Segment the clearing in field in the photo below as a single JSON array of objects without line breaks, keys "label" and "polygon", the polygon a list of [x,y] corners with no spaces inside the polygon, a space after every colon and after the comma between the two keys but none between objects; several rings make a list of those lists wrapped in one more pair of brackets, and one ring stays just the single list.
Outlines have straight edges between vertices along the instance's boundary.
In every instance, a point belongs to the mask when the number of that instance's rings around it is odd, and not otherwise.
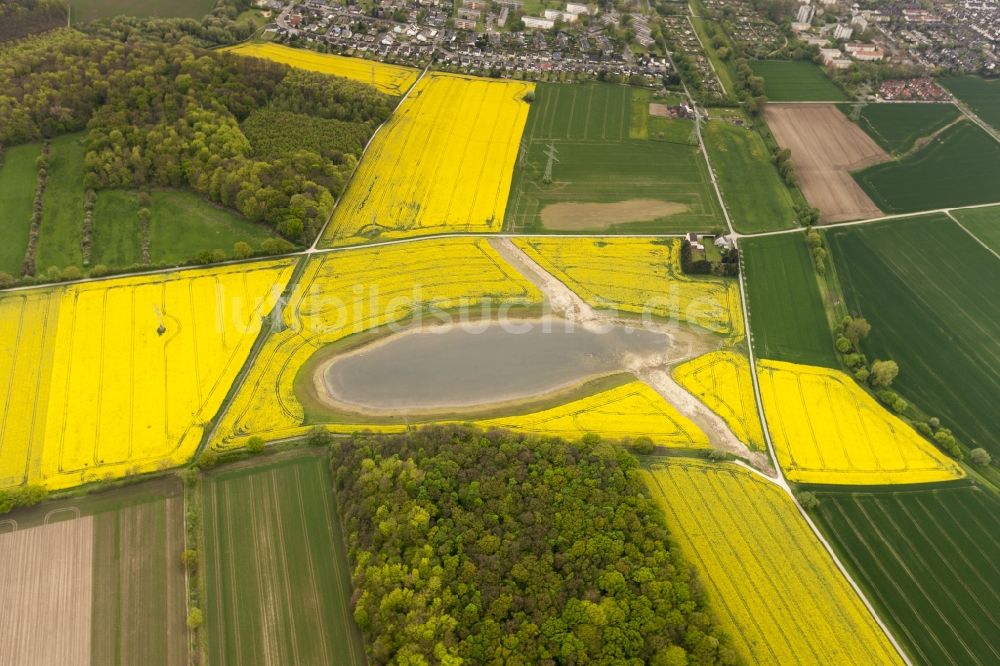
[{"label": "clearing in field", "polygon": [[82,268],[82,220],[84,205],[84,158],[86,149],[84,132],[60,136],[52,140],[49,160],[48,181],[44,197],[42,221],[36,256],[37,272],[40,274],[53,266],[60,268],[71,266]]},{"label": "clearing in field", "polygon": [[893,103],[871,104],[838,104],[841,111],[855,122],[887,152],[895,154],[900,154],[912,149],[919,142],[923,144],[931,136],[959,118],[962,114],[953,104],[933,103]]},{"label": "clearing in field", "polygon": [[297,68],[346,78],[373,86],[380,91],[389,95],[402,96],[416,81],[420,72],[416,69],[374,61],[331,54],[322,54],[310,50],[294,48],[274,43],[249,42],[222,49],[243,56],[261,58],[289,65]]},{"label": "clearing in field", "polygon": [[726,336],[741,337],[744,333],[738,283],[732,279],[716,277],[694,277],[683,274],[679,264],[680,241],[676,239],[594,238],[550,238],[515,239],[515,244],[533,260],[576,293],[591,306],[603,310],[613,310],[625,315],[651,317],[686,322]]},{"label": "clearing in field", "polygon": [[41,151],[41,144],[23,144],[6,149],[0,168],[0,271],[13,276],[19,276],[27,247],[30,232],[33,202],[37,185],[37,172],[34,164]]},{"label": "clearing in field", "polygon": [[89,516],[76,519],[0,534],[0,559],[4,564],[0,569],[0,606],[3,610],[4,621],[0,623],[0,663],[4,666],[19,666],[25,664],[58,664],[62,666],[89,666],[91,662],[91,616],[94,521]]},{"label": "clearing in field", "polygon": [[709,603],[748,664],[824,663],[833,664],[900,664],[901,660],[877,623],[797,511],[792,501],[779,487],[736,465],[677,461],[642,472],[654,499],[666,514],[667,522],[683,553],[701,574]]},{"label": "clearing in field", "polygon": [[335,665],[366,663],[363,640],[355,624],[351,609],[351,572],[333,497],[331,477],[325,455],[301,455],[275,463],[225,470],[211,475],[204,485],[204,525],[207,596],[206,621],[209,640],[209,661],[216,664],[245,663]]},{"label": "clearing in field", "polygon": [[951,215],[970,233],[977,239],[995,252],[1000,253],[1000,206],[952,211]]},{"label": "clearing in field", "polygon": [[944,77],[938,81],[960,100],[969,106],[979,118],[1000,131],[1000,81],[971,76],[963,77]]},{"label": "clearing in field", "polygon": [[[272,230],[261,224],[254,224],[233,211],[215,205],[195,193],[182,190],[154,190],[150,193],[152,202],[150,208],[150,254],[153,265],[187,262],[203,250],[220,250],[228,256],[232,256],[234,244],[239,241],[248,242],[253,249],[259,249],[262,241],[277,236]],[[97,196],[94,213],[93,243],[91,265],[128,266],[142,263],[141,233],[138,218],[138,192],[129,190],[101,190]]]},{"label": "clearing in field", "polygon": [[327,246],[342,246],[373,241],[443,233],[500,231],[515,161],[529,105],[524,97],[535,88],[531,83],[493,81],[455,75],[433,73],[422,78],[371,143],[347,189],[339,202],[322,241]]},{"label": "clearing in field", "polygon": [[742,254],[754,348],[757,356],[807,364],[840,367],[809,252],[804,239],[799,233],[741,240],[740,247]]},{"label": "clearing in field", "polygon": [[372,339],[390,325],[401,328],[425,323],[440,324],[451,320],[451,312],[468,305],[476,317],[491,318],[501,309],[541,305],[542,294],[526,279],[504,261],[486,240],[456,238],[352,250],[313,257],[283,311],[284,329],[272,332],[236,397],[221,421],[212,446],[223,449],[244,445],[246,437],[257,434],[270,438],[304,433],[307,429],[307,411],[300,399],[312,385],[312,371],[305,365],[322,348],[350,339],[365,342],[364,332]]},{"label": "clearing in field", "polygon": [[[796,226],[796,214],[792,197],[777,169],[771,162],[769,153],[760,134],[752,128],[743,114],[713,110],[713,116],[719,116],[705,125],[703,136],[722,194],[734,226],[739,232],[750,233],[776,230]],[[743,121],[743,125],[734,124],[734,120]]]},{"label": "clearing in field", "polygon": [[[542,84],[537,85],[517,159],[504,226],[514,232],[555,230],[593,232],[673,232],[710,229],[720,224],[721,216],[706,164],[697,146],[688,141],[694,129],[680,121],[647,116],[649,91],[608,84]],[[614,205],[575,221],[564,215],[567,206],[586,204]],[[662,206],[655,210],[640,202],[661,202]]]},{"label": "clearing in field", "polygon": [[[996,398],[1000,390],[1000,288],[1000,261],[944,214],[827,231],[827,241],[850,312],[866,317],[873,329],[862,345],[869,358],[893,358],[901,368],[893,388],[928,414],[940,417],[968,447],[984,447],[1000,458],[1000,431],[997,420]],[[987,219],[991,209],[967,211],[968,215]]]},{"label": "clearing in field", "polygon": [[910,426],[889,412],[845,374],[836,370],[761,359],[758,365],[761,398],[778,461],[790,481],[803,483],[860,485],[917,483],[950,480],[964,476],[963,469],[921,436]]},{"label": "clearing in field", "polygon": [[185,463],[200,442],[204,424],[214,416],[292,270],[292,262],[281,260],[204,270],[194,270],[84,283],[41,291],[11,292],[0,297],[0,373],[0,470],[0,488],[34,482],[56,489]]},{"label": "clearing in field", "polygon": [[975,486],[965,485],[958,487],[911,489],[898,492],[836,492],[821,489],[816,492],[821,504],[815,514],[817,521],[867,594],[915,664],[930,666],[941,664],[988,664],[1000,662],[1000,583],[1000,502],[993,493]]},{"label": "clearing in field", "polygon": [[807,61],[760,60],[749,63],[754,74],[763,78],[765,82],[765,94],[770,102],[829,101],[840,101],[846,99],[844,92],[827,76],[819,66]]},{"label": "clearing in field", "polygon": [[972,121],[963,120],[940,133],[926,146],[895,161],[876,165],[854,174],[856,181],[879,207],[886,212],[901,213],[998,202],[1000,198],[1000,143]]},{"label": "clearing in field", "polygon": [[698,398],[717,414],[723,418],[736,436],[753,450],[764,451],[766,447],[755,398],[749,361],[743,354],[732,351],[720,351],[707,354],[677,366],[672,373],[675,380],[683,387]]},{"label": "clearing in field", "polygon": [[71,17],[74,24],[122,15],[142,17],[201,19],[211,11],[216,3],[211,0],[69,0]]},{"label": "clearing in field", "polygon": [[834,104],[767,104],[765,111],[765,117],[779,145],[791,151],[791,161],[803,193],[811,205],[821,211],[821,221],[832,222],[879,216],[882,212],[849,173],[889,159],[887,153],[856,124],[851,122]]}]

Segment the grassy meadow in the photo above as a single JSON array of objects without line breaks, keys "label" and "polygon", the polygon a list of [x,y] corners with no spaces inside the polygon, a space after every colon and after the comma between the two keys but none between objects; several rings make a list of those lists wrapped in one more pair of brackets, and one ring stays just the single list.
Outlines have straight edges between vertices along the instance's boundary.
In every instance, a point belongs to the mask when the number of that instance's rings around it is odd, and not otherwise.
[{"label": "grassy meadow", "polygon": [[7,148],[0,171],[0,271],[15,276],[19,275],[27,246],[30,232],[32,209],[37,183],[37,172],[35,166],[35,161],[41,152],[41,144],[34,143]]},{"label": "grassy meadow", "polygon": [[876,165],[853,174],[855,179],[880,209],[888,213],[918,212],[940,208],[996,202],[1000,200],[1000,144],[981,128],[969,121],[963,121],[947,129],[926,146],[900,159]]},{"label": "grassy meadow", "polygon": [[122,15],[142,17],[177,18],[185,18],[200,19],[211,11],[215,4],[213,0],[70,0],[72,22],[75,24]]},{"label": "grassy meadow", "polygon": [[829,488],[816,492],[821,504],[813,515],[872,602],[916,665],[995,663],[1000,653],[1000,619],[995,611],[1000,605],[1000,538],[1000,500],[990,492],[972,485],[959,485],[915,488],[900,491],[844,492]]},{"label": "grassy meadow", "polygon": [[82,234],[82,220],[84,212],[84,158],[86,151],[83,132],[61,136],[51,141],[49,178],[44,197],[43,214],[36,259],[38,272],[42,273],[52,266],[63,268],[70,266],[82,267],[83,258],[81,246]]},{"label": "grassy meadow", "polygon": [[741,244],[754,349],[758,357],[837,368],[839,364],[812,262],[804,238],[800,233],[744,239]]},{"label": "grassy meadow", "polygon": [[[562,203],[601,204],[642,200],[653,200],[681,206],[681,210],[654,220],[610,222],[608,227],[580,231],[669,233],[696,229],[708,231],[723,224],[704,158],[696,146],[684,143],[632,138],[632,88],[606,84],[538,84],[528,118],[515,168],[505,220],[505,229],[513,232],[544,231],[541,212],[548,206]],[[550,144],[557,152],[557,162],[552,163],[552,183],[543,182]]]},{"label": "grassy meadow", "polygon": [[846,95],[823,71],[818,65],[808,61],[758,60],[749,62],[753,73],[765,79],[765,94],[770,102],[810,101],[842,101],[846,99]]},{"label": "grassy meadow", "polygon": [[1000,130],[1000,80],[987,80],[979,77],[969,76],[955,76],[939,79],[940,83],[959,99],[964,102],[985,122]]},{"label": "grassy meadow", "polygon": [[971,233],[979,240],[996,252],[1000,253],[1000,206],[983,208],[952,211],[953,216]]},{"label": "grassy meadow", "polygon": [[825,235],[850,312],[866,317],[873,329],[861,346],[870,358],[893,358],[901,369],[893,387],[930,415],[936,416],[970,447],[983,447],[1000,457],[1000,431],[996,417],[996,397],[1000,392],[1000,312],[1000,261],[945,215],[931,216],[828,230]]},{"label": "grassy meadow", "polygon": [[867,104],[862,107],[859,113],[855,114],[853,104],[841,104],[837,107],[853,120],[887,152],[898,154],[903,153],[913,148],[918,139],[929,136],[957,119],[961,114],[957,107],[951,104],[931,103],[886,103],[882,104]]},{"label": "grassy meadow", "polygon": [[706,147],[734,226],[739,232],[752,233],[795,227],[796,214],[791,194],[772,163],[767,149],[761,136],[747,124],[741,127],[733,124],[729,119],[741,116],[726,114],[721,119],[709,121],[704,127],[703,134]]},{"label": "grassy meadow", "polygon": [[364,646],[350,609],[351,573],[332,491],[330,471],[325,455],[301,455],[268,464],[230,468],[210,475],[204,482],[204,527],[207,589],[206,627],[209,633],[208,657],[211,663],[255,663],[262,654],[274,655],[275,663],[330,664],[366,664]]}]

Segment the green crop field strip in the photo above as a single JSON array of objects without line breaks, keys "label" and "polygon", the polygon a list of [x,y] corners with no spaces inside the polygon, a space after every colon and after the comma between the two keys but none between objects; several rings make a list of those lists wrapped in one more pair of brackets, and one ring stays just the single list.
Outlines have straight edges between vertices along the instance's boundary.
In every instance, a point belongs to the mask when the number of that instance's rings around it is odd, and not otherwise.
[{"label": "green crop field strip", "polygon": [[[885,150],[890,153],[902,153],[912,148],[918,139],[929,136],[957,119],[962,114],[953,104],[927,103],[902,104],[894,103],[884,104],[868,104],[863,106],[857,119],[859,126],[867,133]],[[838,107],[849,117],[853,117],[853,106],[849,104],[842,104]]]},{"label": "green crop field strip", "polygon": [[741,242],[748,295],[748,304],[753,332],[754,351],[761,357],[792,362],[831,367],[838,367],[833,341],[808,249],[801,234],[789,234],[745,239]]},{"label": "green crop field strip", "polygon": [[351,577],[333,498],[330,475],[325,456],[305,455],[270,464],[222,471],[206,479],[204,492],[206,579],[208,591],[207,619],[210,663],[254,663],[264,654],[272,655],[275,663],[328,664],[365,664],[364,648],[350,611]]},{"label": "green crop field strip", "polygon": [[39,274],[53,266],[60,268],[71,266],[82,267],[82,220],[84,213],[84,174],[83,163],[86,150],[82,133],[61,136],[51,142],[49,178],[44,197],[43,215],[36,262]]},{"label": "green crop field strip", "polygon": [[70,0],[73,24],[120,15],[137,16],[141,17],[150,16],[164,18],[188,18],[199,19],[209,13],[215,4],[213,0]]},{"label": "green crop field strip", "polygon": [[182,498],[178,495],[166,498],[122,505],[118,510],[97,514],[94,518],[94,594],[92,628],[92,659],[94,664],[132,664],[182,666],[187,663],[187,644],[185,578],[181,557],[184,547]]},{"label": "green crop field strip", "polygon": [[[219,249],[231,257],[234,245],[238,240],[247,242],[258,250],[262,241],[275,235],[272,231],[261,225],[254,224],[230,210],[214,205],[193,192],[178,190],[155,190],[151,192],[150,245],[151,260],[155,264],[178,263],[194,258],[199,251]],[[105,190],[98,193],[94,216],[94,236],[92,264],[104,264],[110,266],[128,266],[141,262],[141,243],[138,218],[139,203],[137,191]]]},{"label": "green crop field strip", "polygon": [[1000,206],[986,208],[959,210],[951,213],[970,232],[979,240],[996,252],[1000,253]]},{"label": "green crop field strip", "polygon": [[25,257],[31,225],[32,208],[37,182],[37,173],[34,162],[41,152],[41,144],[23,144],[6,149],[2,167],[0,167],[0,271],[15,276],[20,274],[21,265]]},{"label": "green crop field strip", "polygon": [[898,160],[882,163],[853,174],[855,179],[880,209],[888,213],[915,212],[940,208],[996,202],[1000,201],[1000,144],[978,126],[968,121],[963,121],[947,129],[926,146]]},{"label": "green crop field strip", "polygon": [[977,77],[947,77],[940,79],[941,83],[958,98],[964,102],[985,122],[1000,130],[1000,80],[987,80]]},{"label": "green crop field strip", "polygon": [[769,101],[776,102],[799,101],[844,101],[846,97],[842,90],[825,74],[819,66],[807,61],[760,60],[749,62],[753,73],[765,79],[765,94]]},{"label": "green crop field strip", "polygon": [[711,121],[704,127],[704,140],[725,201],[735,228],[741,232],[750,233],[774,230],[795,226],[795,213],[792,197],[776,169],[770,161],[767,149],[761,136],[749,126],[739,127],[724,119]]},{"label": "green crop field strip", "polygon": [[996,415],[996,396],[1000,394],[1000,377],[995,370],[1000,366],[1000,261],[945,215],[937,215],[829,230],[825,233],[849,311],[867,318],[873,329],[862,345],[869,358],[893,358],[901,369],[893,387],[927,413],[940,417],[968,446],[989,448],[995,456],[1000,456],[1000,431]]},{"label": "green crop field strip", "polygon": [[937,489],[856,493],[817,491],[820,506],[814,515],[871,599],[882,609],[882,616],[916,664],[983,664],[1000,662],[1000,518],[1000,499],[975,485]]},{"label": "green crop field strip", "polygon": [[[721,224],[721,215],[704,159],[696,146],[662,141],[630,138],[632,108],[630,87],[601,84],[576,85],[560,84],[539,84],[529,115],[512,182],[505,227],[512,231],[543,231],[540,212],[547,206],[560,203],[600,204],[642,200],[653,200],[685,206],[685,210],[644,222],[626,222],[593,231],[672,232],[679,232],[691,229],[709,230]],[[552,183],[543,183],[549,145],[556,149],[558,162],[553,162]]]}]

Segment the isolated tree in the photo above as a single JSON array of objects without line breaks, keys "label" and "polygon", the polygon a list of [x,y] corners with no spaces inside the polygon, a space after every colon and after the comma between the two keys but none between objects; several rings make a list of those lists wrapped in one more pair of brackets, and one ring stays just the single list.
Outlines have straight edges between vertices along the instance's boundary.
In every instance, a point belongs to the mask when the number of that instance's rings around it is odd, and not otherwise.
[{"label": "isolated tree", "polygon": [[976,448],[971,450],[969,458],[972,463],[978,466],[986,466],[991,464],[992,460],[991,456],[984,448]]},{"label": "isolated tree", "polygon": [[195,607],[189,611],[187,619],[187,624],[190,629],[197,629],[203,624],[203,614],[200,608]]},{"label": "isolated tree", "polygon": [[137,199],[138,203],[141,208],[148,208],[152,205],[152,201],[151,197],[149,193],[144,191],[138,192]]},{"label": "isolated tree", "polygon": [[253,252],[252,247],[244,241],[238,241],[234,244],[233,251],[233,256],[238,259],[244,259],[250,257]]},{"label": "isolated tree", "polygon": [[796,497],[799,503],[805,510],[810,511],[820,507],[820,502],[814,493],[807,491],[797,493]]},{"label": "isolated tree", "polygon": [[856,349],[858,348],[860,341],[867,337],[871,330],[871,326],[864,317],[853,317],[844,325],[844,334],[851,342]]},{"label": "isolated tree", "polygon": [[255,436],[250,438],[247,442],[246,447],[247,451],[254,454],[259,453],[263,451],[265,447],[265,443],[263,439],[257,436]]},{"label": "isolated tree", "polygon": [[871,385],[877,388],[885,388],[889,387],[897,376],[899,372],[898,364],[892,360],[882,361],[878,360],[872,363],[871,370]]}]

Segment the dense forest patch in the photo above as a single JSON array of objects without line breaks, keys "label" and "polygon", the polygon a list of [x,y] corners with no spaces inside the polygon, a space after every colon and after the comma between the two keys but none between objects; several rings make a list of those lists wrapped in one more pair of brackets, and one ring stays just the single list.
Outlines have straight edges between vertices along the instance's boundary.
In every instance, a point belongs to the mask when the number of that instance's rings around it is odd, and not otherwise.
[{"label": "dense forest patch", "polygon": [[332,446],[337,501],[342,511],[354,572],[355,618],[365,637],[372,663],[451,663],[459,655],[470,663],[609,663],[698,664],[731,663],[736,659],[727,639],[710,618],[692,572],[673,549],[663,517],[640,484],[637,462],[625,452],[593,437],[572,444],[556,438],[534,439],[499,430],[484,432],[467,426],[430,427],[398,435],[359,434]]}]

